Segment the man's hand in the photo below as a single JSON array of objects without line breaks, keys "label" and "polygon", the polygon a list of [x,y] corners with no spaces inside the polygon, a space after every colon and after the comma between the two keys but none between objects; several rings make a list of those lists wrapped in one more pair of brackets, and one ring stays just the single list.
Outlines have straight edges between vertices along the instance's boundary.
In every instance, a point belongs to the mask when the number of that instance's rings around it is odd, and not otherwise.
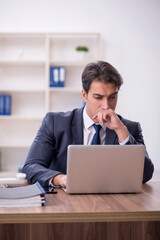
[{"label": "man's hand", "polygon": [[58,174],[60,175],[55,176],[52,181],[53,185],[56,186],[60,186],[65,188],[66,186],[67,176],[63,174]]},{"label": "man's hand", "polygon": [[101,125],[105,125],[110,129],[115,131],[119,139],[119,142],[123,142],[129,135],[128,129],[127,128],[120,120],[116,114],[112,109],[104,110],[106,109],[101,109],[98,113],[93,116],[93,120],[97,119],[98,121]]}]

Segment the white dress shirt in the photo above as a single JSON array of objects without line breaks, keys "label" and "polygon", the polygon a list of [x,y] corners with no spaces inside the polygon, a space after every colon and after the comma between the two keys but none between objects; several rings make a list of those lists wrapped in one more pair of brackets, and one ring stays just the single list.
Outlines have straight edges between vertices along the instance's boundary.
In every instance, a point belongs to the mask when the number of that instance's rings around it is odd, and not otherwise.
[{"label": "white dress shirt", "polygon": [[[86,145],[91,145],[92,140],[95,133],[96,132],[94,126],[92,125],[96,123],[90,118],[86,112],[86,108],[84,108],[83,113],[83,124],[84,122],[83,127],[83,144]],[[99,134],[100,138],[100,142],[102,146],[103,145],[105,144],[106,131],[105,133],[106,129],[106,127],[104,124],[100,130]]]}]

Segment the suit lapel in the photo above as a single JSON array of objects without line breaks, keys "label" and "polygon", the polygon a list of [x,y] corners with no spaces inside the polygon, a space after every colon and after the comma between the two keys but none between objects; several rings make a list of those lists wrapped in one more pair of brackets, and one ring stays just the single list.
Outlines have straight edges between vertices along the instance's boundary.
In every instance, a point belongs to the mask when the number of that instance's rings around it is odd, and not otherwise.
[{"label": "suit lapel", "polygon": [[72,132],[73,140],[73,144],[81,144],[79,145],[83,144],[83,108],[79,108],[81,109],[76,109],[75,112],[72,123]]},{"label": "suit lapel", "polygon": [[109,128],[106,128],[106,135],[105,144],[107,145],[118,144],[118,139],[116,134],[114,130],[110,130]]}]

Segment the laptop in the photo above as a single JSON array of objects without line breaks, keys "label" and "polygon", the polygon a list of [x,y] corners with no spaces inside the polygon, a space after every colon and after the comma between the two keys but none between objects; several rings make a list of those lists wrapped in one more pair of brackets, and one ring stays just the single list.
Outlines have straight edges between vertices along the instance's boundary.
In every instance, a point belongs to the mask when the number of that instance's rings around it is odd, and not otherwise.
[{"label": "laptop", "polygon": [[67,162],[67,185],[65,191],[70,194],[81,194],[104,193],[137,193],[142,191],[142,184],[144,164],[145,154],[145,145],[126,145],[122,146],[118,145],[68,145]]}]

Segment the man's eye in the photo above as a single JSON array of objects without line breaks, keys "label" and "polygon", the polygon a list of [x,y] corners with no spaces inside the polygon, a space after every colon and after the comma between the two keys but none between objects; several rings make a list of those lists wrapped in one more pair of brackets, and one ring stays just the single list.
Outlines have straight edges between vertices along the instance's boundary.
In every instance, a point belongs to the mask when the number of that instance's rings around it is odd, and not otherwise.
[{"label": "man's eye", "polygon": [[110,99],[115,99],[117,97],[115,96],[111,96]]},{"label": "man's eye", "polygon": [[96,96],[95,99],[102,99],[102,97],[100,97]]}]

